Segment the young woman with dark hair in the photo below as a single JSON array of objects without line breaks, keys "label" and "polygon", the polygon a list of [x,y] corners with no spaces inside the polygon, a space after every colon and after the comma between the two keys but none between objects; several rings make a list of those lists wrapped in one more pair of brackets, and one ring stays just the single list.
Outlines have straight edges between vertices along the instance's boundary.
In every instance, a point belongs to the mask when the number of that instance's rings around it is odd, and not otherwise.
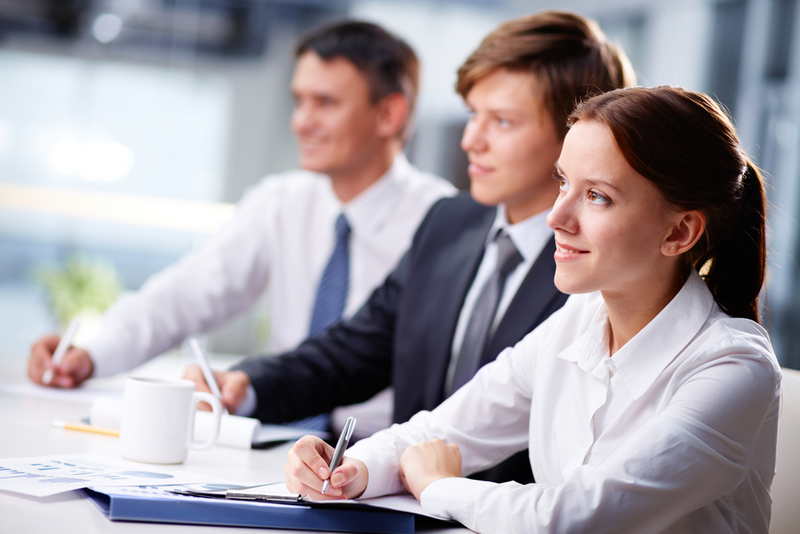
[{"label": "young woman with dark hair", "polygon": [[[290,489],[318,498],[365,497],[410,490],[428,511],[457,520],[477,532],[768,532],[771,502],[769,491],[774,472],[781,373],[766,332],[758,323],[758,294],[765,278],[765,196],[761,175],[743,151],[732,123],[708,96],[674,87],[622,89],[592,98],[575,110],[555,169],[561,192],[547,220],[557,240],[555,285],[571,296],[566,305],[512,348],[508,349],[439,407],[355,444],[330,479],[330,495],[321,495],[328,446],[315,438],[302,438],[290,453],[286,471]],[[463,476],[492,465],[528,445],[536,483],[527,485],[469,480]]]}]

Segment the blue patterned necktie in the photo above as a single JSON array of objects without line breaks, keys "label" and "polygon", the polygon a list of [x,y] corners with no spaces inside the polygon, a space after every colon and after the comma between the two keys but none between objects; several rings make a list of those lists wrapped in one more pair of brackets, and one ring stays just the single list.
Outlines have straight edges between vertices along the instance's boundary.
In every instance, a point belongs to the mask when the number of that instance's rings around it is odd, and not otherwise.
[{"label": "blue patterned necktie", "polygon": [[320,281],[317,292],[309,330],[309,337],[314,337],[323,332],[330,326],[340,320],[345,306],[349,283],[349,238],[351,231],[350,227],[343,212],[337,219],[335,224],[336,242],[332,253]]},{"label": "blue patterned necktie", "polygon": [[507,277],[523,260],[523,258],[509,236],[505,231],[499,231],[495,239],[498,251],[497,262],[494,272],[481,291],[471,314],[458,359],[452,381],[446,388],[447,397],[471,379],[483,362],[484,352],[491,336],[490,331]]},{"label": "blue patterned necktie", "polygon": [[[336,243],[320,281],[317,292],[309,330],[309,338],[315,337],[340,320],[344,311],[349,285],[349,238],[351,229],[345,215],[341,213],[335,222]],[[312,430],[327,431],[330,425],[330,414],[325,413],[289,423],[287,425]]]},{"label": "blue patterned necktie", "polygon": [[324,271],[318,287],[309,330],[309,337],[315,337],[340,320],[345,306],[349,283],[349,238],[351,231],[350,227],[344,214],[340,214],[335,223],[336,243],[327,265]]}]

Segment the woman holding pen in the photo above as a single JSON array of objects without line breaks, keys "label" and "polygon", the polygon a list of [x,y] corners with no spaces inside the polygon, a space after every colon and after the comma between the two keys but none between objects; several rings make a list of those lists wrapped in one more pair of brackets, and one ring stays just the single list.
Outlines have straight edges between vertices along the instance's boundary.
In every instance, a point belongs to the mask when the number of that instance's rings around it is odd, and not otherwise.
[{"label": "woman holding pen", "polygon": [[[405,424],[395,426],[355,445],[330,480],[331,489],[320,495],[331,447],[309,436],[297,442],[286,465],[288,488],[316,498],[367,497],[409,490],[430,511],[481,532],[768,532],[770,512],[769,490],[774,471],[781,374],[766,331],[758,325],[758,298],[765,272],[765,197],[761,174],[744,153],[730,120],[709,97],[675,87],[621,89],[584,101],[573,114],[554,176],[561,191],[548,220],[557,240],[555,283],[560,290],[573,295],[566,305],[432,412],[421,412]],[[495,464],[528,445],[536,484],[495,484],[461,477]]]}]

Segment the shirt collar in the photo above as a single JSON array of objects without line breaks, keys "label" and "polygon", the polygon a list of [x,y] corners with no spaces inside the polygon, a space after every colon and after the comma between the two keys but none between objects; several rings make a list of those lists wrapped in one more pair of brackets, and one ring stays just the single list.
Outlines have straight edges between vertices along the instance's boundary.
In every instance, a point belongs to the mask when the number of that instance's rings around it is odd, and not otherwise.
[{"label": "shirt collar", "polygon": [[595,291],[594,293],[570,296],[570,300],[579,299],[581,308],[586,311],[595,310],[587,328],[573,343],[570,350],[565,350],[557,355],[562,359],[574,362],[584,371],[591,372],[599,360],[608,355],[608,337],[607,332],[608,328],[607,309],[600,293]]},{"label": "shirt collar", "polygon": [[404,185],[413,169],[403,152],[396,156],[390,169],[374,183],[354,198],[340,206],[345,215],[351,228],[354,233],[365,232],[374,232],[386,224],[399,204],[396,199],[401,196]]},{"label": "shirt collar", "polygon": [[541,253],[544,242],[552,236],[553,232],[546,226],[546,218],[551,210],[546,210],[512,225],[508,223],[505,206],[501,203],[497,208],[495,219],[487,236],[486,246],[493,241],[499,230],[505,230],[522,256],[525,263],[532,261]]},{"label": "shirt collar", "polygon": [[[699,332],[707,320],[714,306],[713,297],[705,283],[696,271],[692,271],[683,287],[667,306],[649,323],[611,357],[613,362],[633,397],[638,398],[645,393],[663,371]],[[574,344],[575,350],[562,351],[559,355],[562,359],[574,362],[582,369],[590,373],[602,358],[608,357],[608,333],[607,310],[599,293],[582,297],[587,298],[597,297],[600,301],[588,328]],[[592,305],[587,301],[587,307]]]},{"label": "shirt collar", "polygon": [[611,357],[633,397],[639,398],[653,383],[656,379],[674,359],[696,336],[707,320],[713,308],[714,300],[704,281],[693,268],[691,273],[681,290],[657,316]]}]

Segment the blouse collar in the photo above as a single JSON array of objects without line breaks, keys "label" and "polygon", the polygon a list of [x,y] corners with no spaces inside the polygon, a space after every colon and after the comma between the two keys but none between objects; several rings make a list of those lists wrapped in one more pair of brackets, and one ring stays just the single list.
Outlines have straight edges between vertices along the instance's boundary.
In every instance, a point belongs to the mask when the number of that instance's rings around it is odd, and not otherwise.
[{"label": "blouse collar", "polygon": [[[657,378],[696,336],[708,319],[715,305],[713,296],[698,273],[694,269],[679,292],[661,312],[611,357],[614,364],[633,396],[637,398],[650,388]],[[586,332],[576,341],[575,350],[562,353],[564,359],[574,361],[585,371],[590,372],[603,357],[608,357],[607,312],[606,306],[600,298],[601,305],[597,308]]]}]

